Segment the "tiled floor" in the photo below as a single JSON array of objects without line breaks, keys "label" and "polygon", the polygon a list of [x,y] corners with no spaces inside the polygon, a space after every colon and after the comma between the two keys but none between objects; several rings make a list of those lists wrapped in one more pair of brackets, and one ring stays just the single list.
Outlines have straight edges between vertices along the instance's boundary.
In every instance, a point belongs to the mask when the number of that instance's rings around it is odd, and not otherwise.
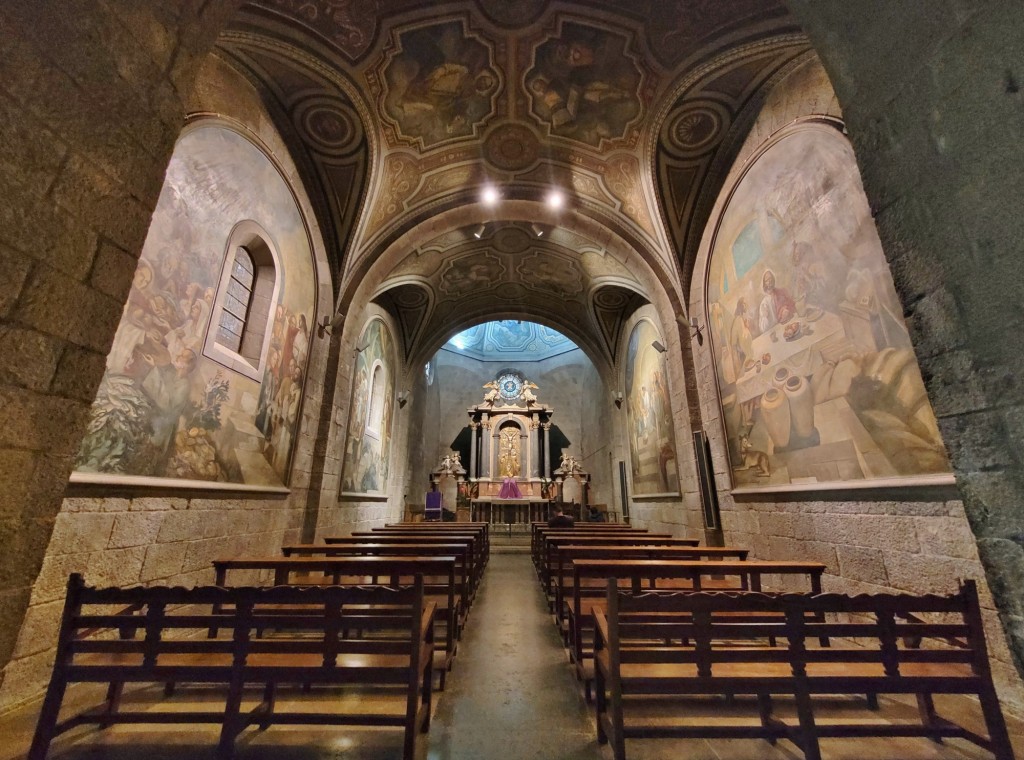
[{"label": "tiled floor", "polygon": [[[473,610],[446,691],[438,693],[432,728],[419,756],[425,760],[610,760],[610,750],[597,744],[591,709],[583,700],[533,574],[528,555],[496,550]],[[237,741],[238,760],[378,760],[401,757],[401,731],[393,729],[274,727],[265,732],[249,731]],[[86,727],[59,737],[49,757],[69,760],[212,760],[218,732],[212,727],[179,729],[146,726],[120,726],[100,732]],[[629,760],[796,760],[802,753],[786,742],[773,747],[762,741],[687,741],[652,739],[627,741]],[[826,760],[973,760],[991,756],[960,740],[941,745],[924,740],[867,740],[823,740],[822,745]],[[30,708],[0,719],[0,760],[23,758],[34,724],[36,712]],[[853,700],[836,701],[829,717],[853,720],[875,715]],[[973,703],[940,702],[940,710],[965,722],[978,712]],[[717,702],[694,706],[692,714],[711,721],[731,707]],[[886,716],[913,718],[917,710],[896,703],[882,702]],[[1024,750],[1024,726],[1012,721],[1015,744]],[[155,700],[157,691],[147,692]]]}]

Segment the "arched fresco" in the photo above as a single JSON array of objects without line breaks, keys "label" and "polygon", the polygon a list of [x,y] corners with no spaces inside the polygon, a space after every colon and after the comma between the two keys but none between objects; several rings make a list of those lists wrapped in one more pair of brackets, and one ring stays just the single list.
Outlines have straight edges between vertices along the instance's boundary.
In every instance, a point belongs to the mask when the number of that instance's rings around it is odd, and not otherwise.
[{"label": "arched fresco", "polygon": [[[279,487],[286,482],[304,383],[316,289],[311,249],[304,222],[288,185],[267,155],[240,134],[221,126],[207,125],[185,132],[175,148],[127,302],[107,362],[106,371],[92,407],[88,432],[80,447],[76,471],[115,476],[140,476]],[[280,253],[278,298],[273,305],[260,382],[232,368],[206,338],[226,255],[229,238],[238,224],[252,220],[272,239],[264,241]]]},{"label": "arched fresco", "polygon": [[[390,331],[380,319],[373,319],[363,332],[358,344],[361,348],[356,362],[342,477],[342,492],[360,494],[385,492],[390,471],[390,448],[395,397],[395,347]],[[383,382],[375,391],[374,382],[375,372],[383,372]],[[378,404],[370,397],[378,392],[384,393]]]},{"label": "arched fresco", "polygon": [[785,131],[768,143],[735,187],[719,222],[708,269],[707,291],[708,317],[735,486],[777,486],[859,482],[948,473],[949,466],[862,185],[851,146],[835,125],[809,120]]},{"label": "arched fresco", "polygon": [[633,493],[639,495],[678,493],[679,489],[674,428],[668,383],[667,364],[664,351],[659,351],[654,344],[663,345],[663,340],[650,321],[642,320],[633,328],[627,347],[625,378],[628,429]]}]

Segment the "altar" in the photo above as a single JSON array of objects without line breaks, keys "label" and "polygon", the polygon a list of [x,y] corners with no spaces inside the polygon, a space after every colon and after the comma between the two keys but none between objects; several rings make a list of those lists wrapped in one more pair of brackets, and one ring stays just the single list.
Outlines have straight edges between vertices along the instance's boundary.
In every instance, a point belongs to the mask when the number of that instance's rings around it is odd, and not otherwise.
[{"label": "altar", "polygon": [[451,491],[444,501],[454,504],[462,493],[460,518],[510,526],[548,520],[552,500],[574,502],[581,507],[586,504],[589,477],[576,458],[563,450],[559,467],[552,472],[550,438],[553,408],[540,402],[534,392],[539,387],[515,370],[508,369],[500,371],[495,379],[484,384],[485,393],[482,401],[467,410],[471,435],[468,463],[463,462],[459,454],[452,451],[432,474],[431,490]]},{"label": "altar", "polygon": [[499,500],[504,480],[513,479],[520,493],[519,498],[527,501],[546,501],[550,496],[547,486],[551,481],[550,458],[550,427],[554,409],[540,402],[534,392],[539,387],[515,370],[505,370],[483,386],[485,392],[483,401],[467,410],[471,434],[469,478],[474,485],[477,499],[484,501]]}]

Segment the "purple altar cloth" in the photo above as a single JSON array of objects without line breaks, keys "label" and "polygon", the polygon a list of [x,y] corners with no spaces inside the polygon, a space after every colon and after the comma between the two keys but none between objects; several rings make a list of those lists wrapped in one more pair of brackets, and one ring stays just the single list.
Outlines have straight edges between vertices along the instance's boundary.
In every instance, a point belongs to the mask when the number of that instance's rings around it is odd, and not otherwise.
[{"label": "purple altar cloth", "polygon": [[504,480],[499,493],[499,499],[522,499],[522,494],[515,480],[510,477],[506,477]]}]

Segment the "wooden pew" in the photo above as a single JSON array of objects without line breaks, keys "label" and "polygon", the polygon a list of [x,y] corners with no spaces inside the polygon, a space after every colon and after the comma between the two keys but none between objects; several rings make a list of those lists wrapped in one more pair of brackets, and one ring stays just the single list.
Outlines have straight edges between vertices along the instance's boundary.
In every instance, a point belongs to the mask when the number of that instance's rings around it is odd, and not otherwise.
[{"label": "wooden pew", "polygon": [[228,586],[228,575],[244,571],[269,571],[273,573],[272,585],[339,585],[343,586],[376,585],[396,586],[418,575],[423,577],[426,598],[437,606],[438,616],[444,620],[446,630],[442,647],[438,647],[435,658],[435,668],[439,675],[439,687],[443,689],[456,652],[457,609],[456,590],[456,558],[452,556],[397,556],[279,557],[246,557],[214,560],[215,582],[217,586]]},{"label": "wooden pew", "polygon": [[[625,739],[641,737],[724,738],[762,738],[774,743],[782,737],[792,741],[808,760],[821,760],[819,738],[908,737],[959,738],[974,742],[1000,760],[1011,760],[1014,756],[991,676],[976,586],[968,580],[956,594],[917,596],[906,594],[824,595],[708,592],[657,594],[622,593],[609,579],[605,606],[594,611],[598,742],[610,742],[616,760],[625,760]],[[919,705],[919,723],[861,720],[823,723],[815,716],[817,695],[864,694],[914,694]],[[756,695],[751,717],[760,717],[759,724],[717,721],[672,725],[664,720],[666,697],[677,696],[680,713],[686,710],[685,698],[700,695]],[[970,694],[978,697],[988,736],[983,736],[935,712],[934,694]],[[783,696],[794,698],[798,720],[786,722],[773,715],[772,697]],[[658,695],[658,722],[645,722],[629,714],[642,709],[643,696]],[[777,638],[784,646],[765,646],[768,637]],[[827,649],[819,646],[822,639],[833,642]],[[752,617],[737,625],[737,615]]]},{"label": "wooden pew", "polygon": [[[573,561],[586,559],[659,560],[699,561],[704,560],[729,560],[742,562],[748,559],[749,549],[737,547],[700,547],[689,545],[620,545],[616,543],[596,544],[573,544],[557,544],[554,548],[555,560],[552,572],[553,602],[552,606],[556,622],[562,630],[567,643],[571,643],[571,627],[567,625],[571,617],[568,605],[573,596]],[[594,592],[601,595],[604,591],[604,583],[601,579],[595,582]]]},{"label": "wooden pew", "polygon": [[606,546],[617,545],[625,547],[632,546],[662,546],[699,547],[699,539],[673,537],[668,534],[606,533],[593,535],[584,533],[565,532],[547,533],[543,538],[542,562],[539,575],[542,585],[549,596],[553,594],[555,582],[554,573],[557,562],[557,552],[559,547],[570,544],[584,546],[589,544]]},{"label": "wooden pew", "polygon": [[[433,605],[424,600],[422,578],[417,578],[412,589],[364,588],[142,587],[98,589],[87,587],[77,573],[69,581],[53,672],[28,756],[29,760],[45,760],[52,740],[64,731],[83,724],[144,723],[175,724],[220,723],[218,758],[232,758],[236,737],[253,724],[265,729],[273,723],[294,724],[392,726],[404,728],[404,760],[414,759],[418,736],[429,728],[432,695]],[[312,692],[324,687],[393,685],[404,697],[401,712],[279,711],[275,702],[279,684],[305,684]],[[121,700],[124,683],[166,683],[170,682],[221,685],[227,694],[222,710],[155,709],[149,704],[138,710],[122,710]],[[68,685],[87,682],[109,684],[104,706],[60,720],[61,705]],[[371,625],[364,610],[383,604],[391,611],[385,622],[390,637],[348,638],[342,634],[350,609],[358,609],[362,626]],[[246,684],[262,685],[262,702],[253,710],[242,713],[240,706]],[[278,628],[274,636],[260,637],[256,632],[271,626]],[[222,633],[213,639],[200,634],[213,627]],[[324,699],[318,706],[332,706],[334,699]],[[402,636],[393,635],[399,627],[405,629]]]},{"label": "wooden pew", "polygon": [[611,577],[635,592],[659,588],[673,590],[698,591],[704,588],[762,591],[763,575],[775,575],[803,579],[810,594],[821,594],[821,578],[827,566],[818,562],[703,561],[598,559],[579,559],[573,561],[572,606],[569,610],[572,648],[571,657],[575,665],[578,679],[584,683],[586,697],[589,702],[594,673],[592,653],[584,644],[591,630],[593,609],[602,607],[605,589],[595,586],[594,581],[606,582]]},{"label": "wooden pew", "polygon": [[[468,528],[420,529],[414,526],[380,527],[367,531],[353,531],[351,537],[374,537],[374,540],[383,540],[381,536],[399,536],[428,537],[434,540],[441,536],[471,538],[473,542],[475,561],[481,570],[486,566],[489,553],[489,540],[486,532],[478,528]],[[332,538],[326,537],[325,542],[330,543]],[[450,523],[446,525],[457,525]]]},{"label": "wooden pew", "polygon": [[482,522],[445,522],[411,523],[388,523],[382,528],[375,528],[374,530],[414,529],[415,530],[432,531],[473,530],[482,538],[482,547],[485,558],[489,556],[490,546],[490,527],[488,523]]},{"label": "wooden pew", "polygon": [[[472,558],[469,543],[432,543],[420,541],[415,543],[376,543],[354,541],[350,543],[286,545],[282,547],[282,556],[316,556],[333,557],[356,556],[454,556],[456,560],[456,575],[455,579],[457,600],[456,623],[456,638],[460,639],[469,611]],[[438,612],[443,616],[443,606]]]},{"label": "wooden pew", "polygon": [[481,579],[483,568],[479,563],[476,549],[478,544],[476,538],[471,536],[429,535],[408,535],[390,534],[383,536],[375,534],[350,536],[331,536],[323,538],[326,546],[358,546],[366,544],[381,543],[392,545],[457,545],[463,547],[468,553],[468,568],[470,584],[469,593],[469,600],[471,604]]},{"label": "wooden pew", "polygon": [[643,536],[661,538],[673,538],[669,533],[651,533],[645,529],[640,529],[629,527],[600,528],[594,529],[590,526],[584,526],[576,528],[549,528],[545,526],[537,531],[532,537],[531,554],[538,576],[542,576],[542,570],[547,554],[547,539],[558,537],[608,537],[612,536],[633,537]]},{"label": "wooden pew", "polygon": [[448,543],[468,541],[473,559],[473,583],[470,594],[474,597],[486,565],[486,559],[483,540],[478,531],[421,531],[401,529],[379,529],[371,531],[356,531],[349,537],[325,537],[324,542],[328,544],[343,543],[346,538],[366,542],[392,542],[410,540],[417,542]]}]

